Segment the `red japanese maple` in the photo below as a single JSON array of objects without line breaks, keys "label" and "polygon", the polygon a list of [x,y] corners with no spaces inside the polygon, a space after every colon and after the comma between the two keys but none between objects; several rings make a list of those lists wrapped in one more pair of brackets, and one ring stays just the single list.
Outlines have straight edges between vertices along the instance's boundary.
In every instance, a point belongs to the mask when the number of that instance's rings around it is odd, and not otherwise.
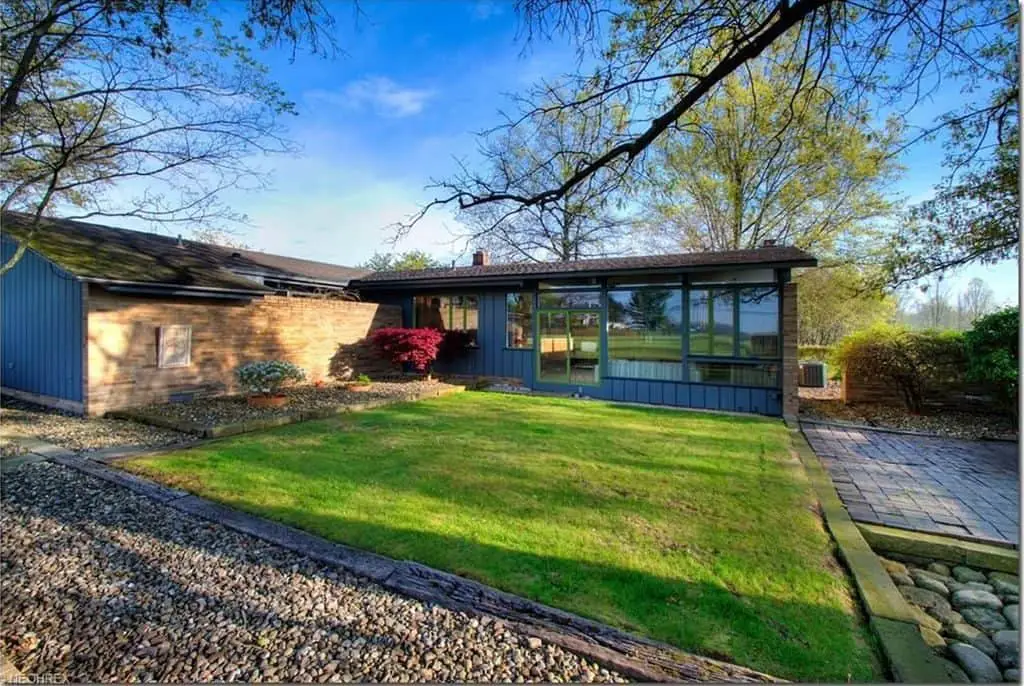
[{"label": "red japanese maple", "polygon": [[421,372],[429,371],[432,363],[436,360],[443,337],[442,333],[434,329],[426,328],[383,328],[371,333],[370,340],[372,344],[382,356],[396,365],[408,364],[414,369]]}]

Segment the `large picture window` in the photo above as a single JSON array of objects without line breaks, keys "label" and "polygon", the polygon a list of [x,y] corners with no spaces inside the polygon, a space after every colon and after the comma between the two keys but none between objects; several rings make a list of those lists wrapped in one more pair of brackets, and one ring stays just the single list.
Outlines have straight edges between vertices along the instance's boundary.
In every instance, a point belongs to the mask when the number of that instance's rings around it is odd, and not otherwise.
[{"label": "large picture window", "polygon": [[689,353],[693,355],[735,357],[734,343],[735,337],[735,312],[734,303],[735,291],[731,289],[696,289],[689,292],[690,301],[689,310]]},{"label": "large picture window", "polygon": [[533,349],[533,293],[507,293],[506,298],[506,347],[517,349]]},{"label": "large picture window", "polygon": [[608,375],[616,377],[679,381],[683,380],[682,351],[682,293],[679,288],[608,291]]},{"label": "large picture window", "polygon": [[479,318],[479,301],[476,295],[421,295],[414,298],[414,327],[433,328],[441,331],[456,330],[466,331],[471,334],[475,343],[477,334]]},{"label": "large picture window", "polygon": [[759,288],[745,288],[738,291],[739,303],[739,319],[738,326],[741,357],[766,358],[776,358],[780,356],[781,350],[779,332],[779,308],[778,289],[774,287],[761,287]]}]

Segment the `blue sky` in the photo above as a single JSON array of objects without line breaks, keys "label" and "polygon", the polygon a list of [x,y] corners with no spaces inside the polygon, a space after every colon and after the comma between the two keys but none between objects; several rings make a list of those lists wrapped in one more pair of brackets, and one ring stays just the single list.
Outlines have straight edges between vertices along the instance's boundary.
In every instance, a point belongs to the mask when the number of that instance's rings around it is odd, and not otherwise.
[{"label": "blue sky", "polygon": [[[239,229],[239,236],[256,249],[349,265],[362,262],[376,251],[388,251],[386,226],[407,216],[432,195],[424,188],[432,177],[443,177],[454,169],[453,157],[471,157],[475,149],[474,132],[500,123],[498,109],[510,106],[506,94],[522,89],[542,77],[554,77],[573,69],[576,55],[568,43],[539,42],[527,47],[517,36],[517,19],[510,2],[463,0],[406,2],[381,0],[362,3],[364,15],[356,20],[345,3],[336,12],[339,44],[345,53],[329,60],[280,50],[260,53],[274,77],[298,105],[299,116],[287,118],[288,135],[301,146],[301,154],[266,161],[273,170],[271,190],[257,194],[236,194],[228,199],[235,209],[249,215],[252,226]],[[453,244],[453,220],[448,213],[431,213],[397,249],[422,249],[446,260],[466,260],[461,244]],[[941,174],[942,148],[934,144],[915,148],[904,160],[909,169],[898,191],[911,199],[925,199]],[[998,302],[1017,302],[1017,264],[1011,261],[993,267],[973,266],[950,278],[954,294],[974,275],[983,278],[996,290]]]}]

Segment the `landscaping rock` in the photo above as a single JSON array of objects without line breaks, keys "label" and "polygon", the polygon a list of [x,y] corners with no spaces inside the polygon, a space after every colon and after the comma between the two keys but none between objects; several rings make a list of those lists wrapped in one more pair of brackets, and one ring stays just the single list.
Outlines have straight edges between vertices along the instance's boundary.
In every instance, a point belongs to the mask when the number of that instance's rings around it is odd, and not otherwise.
[{"label": "landscaping rock", "polygon": [[1001,672],[992,659],[973,646],[963,643],[952,643],[949,647],[949,651],[974,683],[991,683],[1001,681],[1003,677]]},{"label": "landscaping rock", "polygon": [[925,627],[918,627],[925,644],[939,654],[943,653],[946,647],[946,641],[935,631]]},{"label": "landscaping rock", "polygon": [[909,571],[906,565],[900,562],[883,557],[879,557],[881,564],[890,575],[897,574],[908,575]]},{"label": "landscaping rock", "polygon": [[953,606],[960,610],[969,607],[984,607],[996,610],[1001,610],[1003,606],[1002,602],[998,597],[987,591],[970,589],[965,589],[954,592],[951,599]]},{"label": "landscaping rock", "polygon": [[938,608],[930,608],[927,613],[934,617],[945,626],[947,626],[963,622],[963,618],[961,614],[953,610],[945,610]]},{"label": "landscaping rock", "polygon": [[955,566],[952,570],[952,575],[956,580],[964,583],[973,581],[985,583],[988,580],[984,573],[965,566]]},{"label": "landscaping rock", "polygon": [[991,571],[988,576],[989,581],[993,583],[996,579],[1019,588],[1019,577],[1016,575],[999,571]]},{"label": "landscaping rock", "polygon": [[899,586],[900,593],[910,602],[925,610],[933,608],[938,608],[946,610],[952,609],[950,603],[946,599],[936,592],[922,588],[915,587]]},{"label": "landscaping rock", "polygon": [[1003,615],[1014,629],[1019,629],[1019,624],[1020,612],[1019,605],[1015,604],[1007,605],[1003,608]]},{"label": "landscaping rock", "polygon": [[1013,630],[1004,630],[993,633],[992,641],[999,652],[1008,652],[1019,653],[1020,647],[1019,643],[1020,639],[1019,631]]},{"label": "landscaping rock", "polygon": [[1003,578],[992,575],[990,575],[989,583],[990,583],[997,594],[1006,595],[1019,595],[1019,585],[1006,580]]},{"label": "landscaping rock", "polygon": [[1005,617],[998,611],[984,607],[967,607],[960,610],[966,622],[982,630],[990,633],[1008,628],[1009,624]]},{"label": "landscaping rock", "polygon": [[1003,671],[1004,681],[1011,683],[1020,683],[1021,679],[1021,675],[1019,669],[1014,668],[1012,669],[1008,669]]},{"label": "landscaping rock", "polygon": [[941,630],[942,626],[941,622],[928,614],[919,607],[915,605],[911,604],[910,607],[911,612],[917,622],[921,628],[926,628],[937,632]]},{"label": "landscaping rock", "polygon": [[913,580],[909,575],[901,573],[895,572],[897,573],[890,573],[890,576],[895,584],[898,586],[914,586],[915,584]]},{"label": "landscaping rock", "polygon": [[911,574],[913,580],[918,587],[940,594],[944,597],[948,597],[950,592],[946,585],[941,581],[930,575],[919,570],[914,570]]},{"label": "landscaping rock", "polygon": [[997,655],[998,651],[995,645],[984,632],[971,625],[963,623],[958,623],[945,628],[946,632],[949,637],[956,640],[973,646],[993,658]]},{"label": "landscaping rock", "polygon": [[264,541],[192,517],[108,483],[51,463],[38,463],[3,475],[3,497],[0,503],[0,570],[3,574],[3,602],[0,606],[0,640],[5,653],[25,674],[49,675],[63,683],[190,682],[405,682],[626,681],[621,675],[550,643],[536,641],[497,618],[474,616],[394,593],[370,581]]},{"label": "landscaping rock", "polygon": [[949,566],[945,564],[937,562],[932,562],[927,566],[927,570],[941,576],[947,577],[951,577],[951,570]]},{"label": "landscaping rock", "polygon": [[979,582],[967,582],[963,584],[963,589],[976,590],[980,590],[992,593],[994,592],[994,587],[990,584]]}]

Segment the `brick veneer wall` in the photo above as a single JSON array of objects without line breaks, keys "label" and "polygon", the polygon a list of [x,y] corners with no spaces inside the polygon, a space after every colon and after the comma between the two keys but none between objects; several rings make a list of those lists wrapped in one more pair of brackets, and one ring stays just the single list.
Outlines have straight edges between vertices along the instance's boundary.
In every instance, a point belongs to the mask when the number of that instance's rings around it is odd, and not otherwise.
[{"label": "brick veneer wall", "polygon": [[[969,411],[993,411],[993,401],[990,390],[980,385],[961,383],[950,383],[924,389],[922,399],[925,405],[935,408],[942,408]],[[844,370],[840,386],[842,402],[850,404],[869,403],[900,407],[905,407],[904,398],[896,386],[890,382],[849,370]]]},{"label": "brick veneer wall", "polygon": [[[91,286],[87,299],[87,338],[86,412],[93,415],[122,408],[166,401],[173,394],[187,392],[214,394],[238,391],[232,372],[239,363],[252,360],[281,359],[291,361],[306,370],[308,380],[314,381],[330,377],[345,378],[357,373],[382,374],[397,371],[374,354],[364,338],[374,329],[389,326],[401,326],[401,310],[398,306],[310,298],[271,296],[249,302],[153,298],[112,294]],[[158,327],[174,323],[192,326],[191,363],[187,368],[157,368]]]},{"label": "brick veneer wall", "polygon": [[782,377],[782,395],[783,417],[789,420],[796,420],[799,409],[798,325],[797,283],[789,282],[782,287],[782,338],[783,344]]}]

